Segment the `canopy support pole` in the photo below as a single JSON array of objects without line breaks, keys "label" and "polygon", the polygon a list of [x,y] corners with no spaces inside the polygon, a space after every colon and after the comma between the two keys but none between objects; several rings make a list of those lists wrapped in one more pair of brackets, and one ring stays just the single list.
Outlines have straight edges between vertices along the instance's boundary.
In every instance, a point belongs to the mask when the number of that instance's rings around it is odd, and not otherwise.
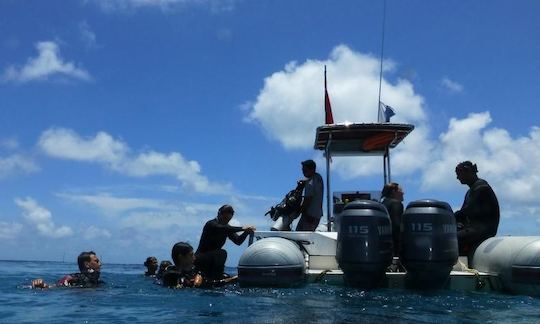
[{"label": "canopy support pole", "polygon": [[332,134],[330,131],[327,143],[325,148],[326,166],[326,185],[327,213],[327,231],[330,232],[331,230],[331,222],[332,218],[331,211],[331,207],[330,180],[330,165],[331,159],[330,146],[332,139]]}]

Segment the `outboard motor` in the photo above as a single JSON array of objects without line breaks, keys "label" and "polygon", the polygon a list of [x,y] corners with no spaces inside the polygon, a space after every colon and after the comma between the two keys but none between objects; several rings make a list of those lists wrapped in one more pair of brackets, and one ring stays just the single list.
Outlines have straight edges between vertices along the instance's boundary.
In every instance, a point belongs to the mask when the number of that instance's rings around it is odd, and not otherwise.
[{"label": "outboard motor", "polygon": [[305,282],[305,271],[306,263],[304,255],[298,244],[288,239],[277,237],[269,237],[257,241],[248,247],[244,252],[239,260],[238,271],[239,282],[241,286],[278,286],[283,287],[299,285]]},{"label": "outboard motor", "polygon": [[337,240],[337,251],[336,255],[337,261],[344,274],[345,284],[353,286],[370,289],[378,285],[385,273],[385,270],[392,260],[392,237],[391,222],[385,206],[377,202],[366,200],[359,200],[351,202],[344,206],[343,212],[339,216],[336,223],[338,235]]},{"label": "outboard motor", "polygon": [[524,294],[532,296],[540,296],[540,236],[520,237],[508,237],[493,237],[486,240],[477,248],[473,257],[473,263],[474,269],[494,275],[498,276],[505,290],[518,294]]},{"label": "outboard motor", "polygon": [[447,202],[433,200],[419,200],[409,203],[402,217],[401,238],[402,245],[401,256],[401,261],[407,271],[406,284],[411,287],[423,289],[435,289],[440,288],[447,282],[451,270],[458,258],[458,249],[455,218],[451,208]]}]

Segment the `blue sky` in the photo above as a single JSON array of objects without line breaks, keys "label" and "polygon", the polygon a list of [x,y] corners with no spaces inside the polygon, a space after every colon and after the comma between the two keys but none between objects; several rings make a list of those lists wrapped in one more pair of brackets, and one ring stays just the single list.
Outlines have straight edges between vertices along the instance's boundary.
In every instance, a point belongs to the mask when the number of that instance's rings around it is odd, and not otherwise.
[{"label": "blue sky", "polygon": [[[320,152],[313,151],[314,129],[323,122],[323,65],[328,67],[328,85],[336,122],[375,122],[382,20],[382,1],[370,1],[84,0],[78,1],[4,1],[0,2],[0,245],[0,259],[62,260],[73,259],[82,250],[95,249],[106,262],[141,262],[149,255],[167,259],[173,242],[187,240],[196,246],[203,223],[213,217],[218,206],[229,202],[237,208],[236,221],[266,230],[272,223],[262,214],[292,188],[301,175],[299,162],[310,157],[320,162],[320,173],[325,173]],[[540,191],[540,130],[539,126],[540,24],[537,18],[540,6],[536,1],[387,1],[383,101],[397,110],[393,121],[413,123],[417,128],[393,155],[393,179],[404,186],[406,202],[423,198],[440,198],[459,208],[467,188],[458,183],[453,172],[456,163],[468,159],[478,163],[479,175],[492,184],[500,200],[502,212],[499,235],[540,235],[540,204],[535,194]],[[332,166],[333,190],[378,189],[382,186],[380,159],[335,159]],[[229,246],[229,265],[234,266],[243,248]]]}]

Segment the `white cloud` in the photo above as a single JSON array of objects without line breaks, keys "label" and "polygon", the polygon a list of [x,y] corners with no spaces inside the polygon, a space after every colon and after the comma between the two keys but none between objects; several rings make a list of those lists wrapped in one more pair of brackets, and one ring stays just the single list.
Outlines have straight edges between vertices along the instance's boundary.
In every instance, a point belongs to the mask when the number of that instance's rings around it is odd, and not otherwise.
[{"label": "white cloud", "polygon": [[83,230],[82,234],[85,239],[90,240],[102,238],[111,238],[112,236],[111,232],[109,230],[96,227],[92,225]]},{"label": "white cloud", "polygon": [[445,77],[440,81],[441,85],[451,92],[458,93],[463,91],[463,85],[446,77]]},{"label": "white cloud", "polygon": [[96,35],[92,30],[88,23],[85,21],[83,21],[78,24],[79,30],[82,40],[88,48],[93,48],[96,44]]},{"label": "white cloud", "polygon": [[26,198],[16,198],[15,202],[23,211],[23,216],[29,223],[33,224],[41,235],[54,238],[59,238],[73,235],[73,232],[71,228],[67,226],[56,226],[52,219],[52,215],[50,211],[38,204],[34,199],[28,197]]},{"label": "white cloud", "polygon": [[39,170],[39,168],[32,159],[18,154],[14,154],[6,157],[0,157],[0,178],[8,177],[14,174],[21,173],[30,173]]},{"label": "white cloud", "polygon": [[18,223],[14,222],[8,223],[10,222],[4,222],[0,221],[0,240],[5,239],[11,239],[16,237],[21,230],[22,229],[22,225]]},{"label": "white cloud", "polygon": [[61,128],[52,128],[43,132],[37,144],[44,152],[50,156],[58,158],[99,163],[121,174],[136,177],[144,177],[161,175],[166,176],[172,176],[179,180],[186,189],[207,193],[226,193],[232,190],[231,185],[210,182],[202,173],[200,165],[197,161],[187,160],[179,153],[175,152],[166,154],[153,151],[144,152],[137,154],[131,154],[128,145],[101,131],[93,137],[83,138],[72,130]]},{"label": "white cloud", "polygon": [[[328,76],[328,86],[335,123],[341,123],[349,121],[375,122],[377,118],[377,106],[380,64],[377,58],[353,51],[343,44],[333,49],[329,59],[324,61],[308,60],[302,64],[291,62],[286,65],[283,71],[277,72],[266,78],[264,86],[248,113],[247,120],[258,124],[270,138],[279,141],[286,149],[311,149],[313,145],[314,131],[324,121],[323,96],[323,66],[327,64]],[[425,155],[418,153],[432,146],[428,139],[429,129],[426,124],[426,115],[422,106],[424,99],[414,91],[413,85],[409,81],[400,79],[393,83],[383,78],[382,85],[382,101],[395,108],[394,122],[408,122],[416,124],[417,128],[405,141],[411,145],[401,145],[393,156],[393,165],[394,171],[405,173],[420,169],[419,157],[426,160]],[[355,159],[336,159],[333,165],[341,174],[351,177],[363,175],[376,174],[380,172],[380,161],[364,159],[361,164]],[[387,74],[394,71],[395,62],[386,59],[383,66]]]},{"label": "white cloud", "polygon": [[[259,124],[270,138],[277,140],[287,149],[310,149],[313,144],[314,129],[322,124],[324,111],[323,106],[323,66],[327,64],[328,76],[328,87],[333,109],[334,120],[338,123],[352,121],[375,122],[377,117],[377,105],[379,78],[379,63],[376,57],[355,52],[343,44],[334,48],[327,61],[308,60],[302,64],[291,62],[286,65],[283,71],[277,72],[266,78],[264,85],[249,112],[248,120]],[[422,108],[423,98],[415,93],[412,84],[406,80],[399,80],[393,84],[384,78],[382,88],[382,101],[396,109],[395,122],[421,122],[426,118]],[[395,63],[388,60],[384,62],[384,71],[393,72]]]},{"label": "white cloud", "polygon": [[470,160],[478,165],[479,175],[489,181],[496,190],[499,197],[513,204],[525,204],[533,207],[539,204],[535,193],[540,191],[540,128],[533,126],[527,136],[513,138],[507,130],[488,127],[492,120],[489,112],[473,113],[462,119],[451,118],[447,132],[440,136],[436,151],[434,151],[431,163],[426,167],[422,179],[422,184],[425,189],[446,188],[456,185],[454,169],[458,162]]},{"label": "white cloud", "polygon": [[[83,194],[62,193],[57,195],[65,200],[69,200],[81,204],[86,207],[96,208],[103,214],[115,217],[123,228],[132,228],[143,231],[147,229],[160,230],[168,230],[175,226],[202,228],[205,222],[215,216],[219,206],[225,203],[232,204],[237,212],[235,218],[241,223],[245,222],[257,224],[268,224],[269,219],[263,215],[270,206],[278,202],[281,198],[274,198],[233,195],[226,201],[221,201],[214,203],[186,202],[136,197],[120,197],[109,194]],[[254,200],[258,203],[253,204]]]},{"label": "white cloud", "polygon": [[[414,91],[414,87],[409,81],[399,80],[392,82],[384,79],[381,100],[396,109],[395,121],[412,123],[417,127],[392,153],[392,174],[399,177],[410,175],[412,181],[419,182],[422,190],[459,191],[464,190],[455,178],[454,169],[459,161],[470,160],[477,163],[480,171],[479,175],[489,181],[494,188],[504,210],[519,210],[523,216],[538,218],[532,210],[540,210],[536,193],[540,191],[540,127],[532,127],[527,136],[514,137],[505,129],[489,127],[491,120],[490,112],[474,113],[463,119],[451,118],[448,129],[437,138],[431,135],[423,98]],[[282,70],[267,77],[256,101],[249,105],[247,120],[258,124],[268,137],[279,142],[286,149],[312,150],[315,128],[324,122],[323,88],[323,65],[327,65],[328,75],[328,85],[335,122],[340,123],[348,121],[357,122],[374,122],[377,117],[378,62],[376,58],[356,52],[342,45],[335,48],[328,59],[323,61],[308,60],[301,64],[290,62]],[[376,159],[335,158],[331,167],[345,179],[381,173],[381,160]],[[385,66],[386,76],[393,74],[395,63],[386,60]],[[447,78],[446,86],[453,86],[453,91],[462,91],[464,87]]]},{"label": "white cloud", "polygon": [[4,139],[0,139],[0,148],[6,149],[9,150],[14,150],[18,148],[19,146],[19,144],[17,140],[13,138],[6,138]]},{"label": "white cloud", "polygon": [[55,42],[49,41],[44,41],[36,43],[36,47],[38,51],[38,56],[33,58],[29,58],[24,66],[20,67],[12,66],[7,67],[2,77],[3,81],[7,82],[11,81],[20,83],[39,80],[46,80],[50,77],[56,75],[62,75],[68,77],[85,81],[91,80],[90,74],[85,70],[76,66],[73,62],[64,62],[59,52],[59,47]]},{"label": "white cloud", "polygon": [[165,202],[160,200],[143,198],[120,197],[116,197],[109,194],[87,195],[81,195],[64,193],[57,195],[64,199],[68,199],[72,201],[92,206],[100,210],[107,215],[118,215],[128,211],[144,209],[149,210],[153,210],[155,209],[162,210],[171,208],[171,206]]},{"label": "white cloud", "polygon": [[73,160],[102,163],[110,167],[118,167],[125,158],[129,150],[128,146],[120,140],[116,140],[111,136],[104,132],[98,132],[93,138],[83,138],[72,130],[63,128],[51,128],[42,133],[38,142],[38,146],[46,153],[50,156],[58,158]]}]

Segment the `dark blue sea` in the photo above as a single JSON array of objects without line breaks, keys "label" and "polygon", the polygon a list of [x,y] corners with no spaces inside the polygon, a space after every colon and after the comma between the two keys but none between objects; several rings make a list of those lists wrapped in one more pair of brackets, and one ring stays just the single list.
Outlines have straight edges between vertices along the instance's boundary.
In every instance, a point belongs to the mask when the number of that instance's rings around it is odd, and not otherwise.
[{"label": "dark blue sea", "polygon": [[[218,323],[353,323],[357,322],[390,323],[500,323],[540,323],[540,298],[496,294],[438,291],[426,294],[405,290],[393,290],[385,289],[366,292],[356,289],[319,284],[307,285],[301,288],[276,289],[262,288],[242,288],[236,285],[214,289],[194,289],[172,290],[154,284],[153,280],[142,275],[144,271],[142,265],[127,265],[107,264],[102,268],[102,279],[107,282],[103,287],[95,289],[65,289],[33,290],[28,287],[32,278],[42,278],[49,282],[54,282],[66,273],[76,272],[76,263],[17,261],[0,261],[0,323],[60,323],[141,322]],[[227,269],[233,273],[235,269]]]}]

